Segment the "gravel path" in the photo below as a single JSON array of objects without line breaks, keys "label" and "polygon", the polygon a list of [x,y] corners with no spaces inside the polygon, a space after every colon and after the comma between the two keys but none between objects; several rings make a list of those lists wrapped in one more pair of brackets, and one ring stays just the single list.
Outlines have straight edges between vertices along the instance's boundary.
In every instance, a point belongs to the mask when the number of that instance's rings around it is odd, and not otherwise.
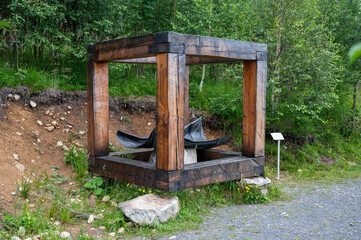
[{"label": "gravel path", "polygon": [[214,239],[270,239],[274,240],[279,239],[353,239],[351,240],[361,239],[361,179],[358,179],[331,185],[323,185],[291,188],[287,189],[293,200],[279,202],[275,202],[265,205],[244,205],[213,209],[211,214],[201,225],[200,229],[178,234],[170,239],[205,239],[209,240]]}]

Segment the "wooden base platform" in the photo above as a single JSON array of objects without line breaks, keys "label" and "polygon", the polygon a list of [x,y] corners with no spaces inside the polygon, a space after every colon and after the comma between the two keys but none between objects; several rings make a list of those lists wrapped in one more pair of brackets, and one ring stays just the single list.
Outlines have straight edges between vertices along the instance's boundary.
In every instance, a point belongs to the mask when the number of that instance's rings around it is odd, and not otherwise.
[{"label": "wooden base platform", "polygon": [[215,183],[222,182],[260,175],[264,174],[265,157],[250,157],[242,156],[241,153],[216,150],[197,150],[198,163],[184,165],[184,169],[180,170],[166,171],[158,169],[152,164],[147,162],[153,149],[128,152],[113,153],[108,156],[94,157],[91,168],[96,173],[103,176],[120,180],[139,185],[169,192],[176,192],[187,188],[191,188]]}]

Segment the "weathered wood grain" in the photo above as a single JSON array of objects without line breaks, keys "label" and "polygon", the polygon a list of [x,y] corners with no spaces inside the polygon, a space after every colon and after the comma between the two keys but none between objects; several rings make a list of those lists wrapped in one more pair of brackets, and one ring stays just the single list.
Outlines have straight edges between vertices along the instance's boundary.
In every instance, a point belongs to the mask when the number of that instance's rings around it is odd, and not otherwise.
[{"label": "weathered wood grain", "polygon": [[261,162],[264,157],[256,158],[251,158],[242,156],[230,157],[227,158],[203,162],[200,164],[193,164],[185,165],[183,170],[167,171],[158,169],[152,164],[140,161],[121,158],[114,156],[105,156],[101,157],[95,157],[95,166],[93,169],[97,174],[128,182],[169,192],[174,192],[182,190],[186,188],[190,188],[221,182],[240,179],[246,177],[252,177],[260,174],[264,174],[264,166],[259,166],[256,162],[256,160]]},{"label": "weathered wood grain", "polygon": [[[218,58],[224,58],[236,60],[257,60],[257,52],[267,52],[267,45],[258,43],[246,42],[210,37],[184,34],[169,32],[163,32],[142,36],[138,36],[129,38],[125,38],[102,42],[87,47],[94,50],[88,52],[88,60],[97,61],[108,61],[135,58],[142,58],[151,56],[155,56],[160,53],[174,53],[198,56],[201,57],[211,57],[214,59],[208,63],[221,62],[224,60],[215,60]],[[192,58],[188,64],[202,64],[201,61],[209,61],[206,59],[196,58]],[[149,62],[146,59],[144,63]]]},{"label": "weathered wood grain", "polygon": [[242,154],[246,156],[255,157],[264,156],[265,132],[265,107],[267,67],[267,62],[263,61],[244,61],[244,70],[243,93],[243,119]]},{"label": "weathered wood grain", "polygon": [[157,156],[157,168],[164,170],[177,170],[183,168],[184,156],[184,122],[185,100],[184,96],[185,80],[185,56],[171,53],[157,55],[157,129],[156,127],[157,138],[156,152]]},{"label": "weathered wood grain", "polygon": [[184,125],[187,125],[189,122],[189,88],[189,66],[186,66],[185,69],[184,87],[184,121]]},{"label": "weathered wood grain", "polygon": [[88,61],[87,66],[87,97],[88,101],[87,105],[88,111],[87,119],[88,123],[88,148],[90,157],[96,156],[109,155],[109,103],[108,80],[108,63],[104,62],[98,62]]}]

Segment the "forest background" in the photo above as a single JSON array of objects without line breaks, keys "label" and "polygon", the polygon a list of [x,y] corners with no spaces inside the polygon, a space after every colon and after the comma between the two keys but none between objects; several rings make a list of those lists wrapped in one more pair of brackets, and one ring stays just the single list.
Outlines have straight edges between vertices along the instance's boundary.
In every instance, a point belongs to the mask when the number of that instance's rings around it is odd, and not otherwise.
[{"label": "forest background", "polygon": [[[268,43],[267,116],[267,138],[272,130],[284,133],[287,141],[281,152],[284,161],[283,170],[296,173],[301,168],[311,172],[330,171],[330,159],[335,170],[346,169],[355,173],[361,170],[361,109],[360,100],[361,60],[350,63],[347,54],[350,48],[361,39],[361,0],[149,0],[0,0],[0,88],[24,85],[35,91],[50,88],[74,91],[86,89],[86,45],[110,39],[168,31],[263,43]],[[192,66],[190,70],[190,107],[207,111],[221,119],[219,127],[233,135],[235,146],[241,146],[242,94],[243,65],[236,63],[228,64]],[[110,94],[114,97],[122,95],[156,95],[156,66],[110,64]],[[266,144],[266,154],[274,156],[277,150],[273,144]]]}]

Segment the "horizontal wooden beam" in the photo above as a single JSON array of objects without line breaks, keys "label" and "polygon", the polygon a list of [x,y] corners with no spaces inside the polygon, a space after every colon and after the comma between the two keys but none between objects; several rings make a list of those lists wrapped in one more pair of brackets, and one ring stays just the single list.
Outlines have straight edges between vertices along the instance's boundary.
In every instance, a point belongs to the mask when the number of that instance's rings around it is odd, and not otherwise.
[{"label": "horizontal wooden beam", "polygon": [[[229,63],[242,61],[243,60],[231,59],[222,58],[210,57],[202,57],[190,55],[189,55],[187,56],[186,57],[186,65],[193,65],[210,64]],[[138,64],[153,64],[153,65],[157,64],[157,59],[156,55],[151,57],[142,58],[138,58],[119,60],[114,60],[110,62],[113,62],[117,63]]]},{"label": "horizontal wooden beam", "polygon": [[108,177],[147,187],[169,192],[175,192],[185,189],[221,182],[256,176],[260,174],[264,174],[264,157],[258,158],[250,158],[239,155],[237,156],[228,157],[185,165],[183,170],[165,171],[158,169],[154,165],[147,162],[122,158],[115,156],[110,156],[96,157],[93,169],[97,174]]},{"label": "horizontal wooden beam", "polygon": [[[239,41],[218,38],[168,32],[163,32],[148,35],[117,39],[98,43],[88,46],[88,60],[95,61],[108,61],[147,57],[154,56],[160,53],[174,53],[190,55],[201,57],[211,57],[238,60],[265,60],[257,58],[265,56],[257,53],[267,53],[267,45],[265,44]],[[197,59],[193,58],[195,62],[189,61],[188,65],[197,64],[203,64],[204,59]],[[222,62],[222,60],[213,60],[206,63],[217,63]],[[148,61],[144,61],[143,64],[148,64]]]}]

